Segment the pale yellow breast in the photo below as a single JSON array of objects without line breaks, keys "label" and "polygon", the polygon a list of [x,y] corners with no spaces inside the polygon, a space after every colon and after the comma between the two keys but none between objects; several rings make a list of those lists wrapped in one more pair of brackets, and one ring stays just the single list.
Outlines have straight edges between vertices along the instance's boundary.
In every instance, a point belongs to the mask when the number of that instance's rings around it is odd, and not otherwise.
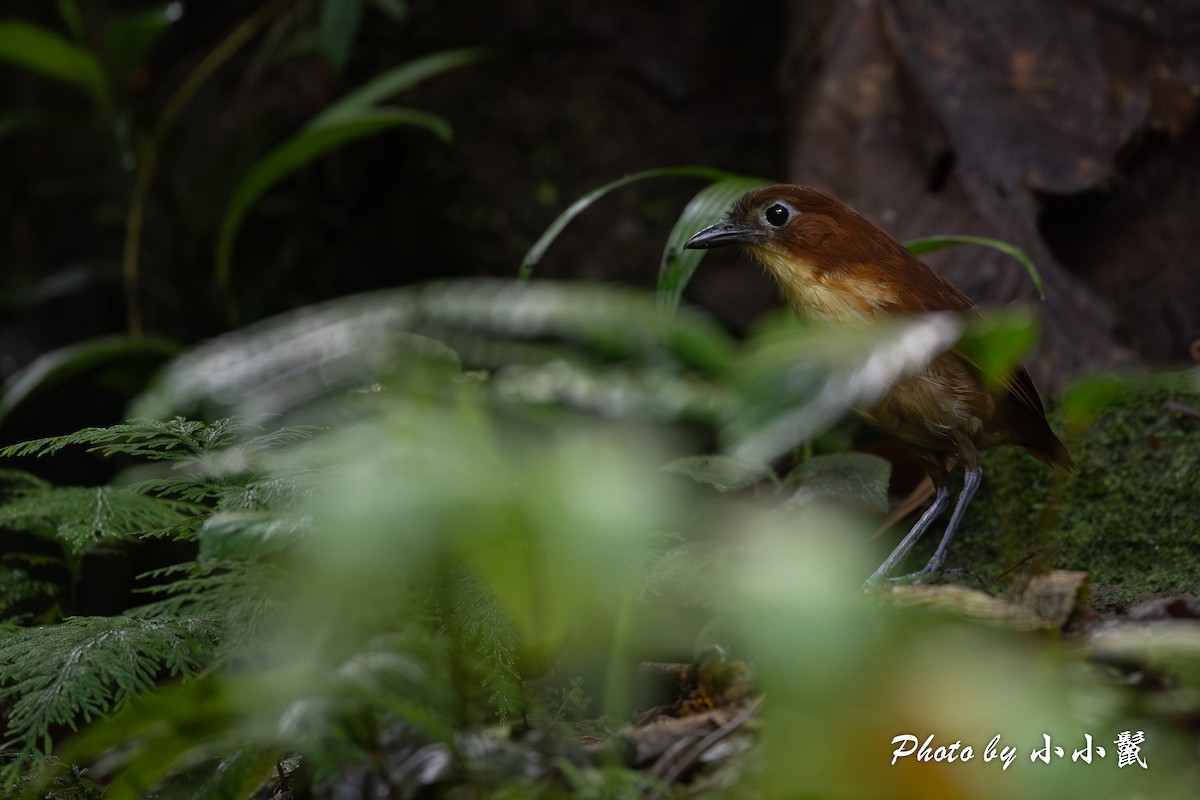
[{"label": "pale yellow breast", "polygon": [[874,319],[894,292],[890,287],[877,281],[865,281],[849,275],[832,275],[819,271],[806,261],[783,257],[765,248],[750,248],[755,256],[772,274],[779,284],[786,300],[797,314],[843,324],[853,324]]}]

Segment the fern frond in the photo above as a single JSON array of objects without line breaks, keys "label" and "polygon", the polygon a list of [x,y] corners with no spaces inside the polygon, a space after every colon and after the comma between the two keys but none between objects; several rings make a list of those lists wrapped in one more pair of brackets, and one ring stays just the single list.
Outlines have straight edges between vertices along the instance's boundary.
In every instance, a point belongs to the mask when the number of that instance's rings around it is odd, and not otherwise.
[{"label": "fern frond", "polygon": [[215,487],[218,510],[227,512],[285,510],[295,507],[297,502],[316,496],[321,491],[318,487],[318,472],[309,471],[288,473],[280,472],[252,476],[242,481],[227,481]]},{"label": "fern frond", "polygon": [[276,565],[268,563],[212,560],[181,563],[142,574],[140,580],[162,581],[139,591],[162,598],[130,610],[127,615],[141,619],[153,619],[183,616],[218,616],[224,619],[220,649],[213,657],[217,661],[238,650],[240,644],[254,640],[260,633],[264,622],[277,608],[277,597],[284,596],[294,577]]},{"label": "fern frond", "polygon": [[122,454],[143,457],[154,460],[188,458],[232,444],[243,430],[243,423],[233,419],[224,419],[206,423],[177,417],[167,421],[137,419],[105,428],[87,428],[70,434],[27,441],[0,448],[0,457],[34,456],[39,457],[53,454],[65,447],[73,445],[88,446],[89,452],[98,452],[106,457]]},{"label": "fern frond", "polygon": [[10,611],[13,607],[30,600],[41,598],[47,598],[52,600],[61,594],[61,587],[55,583],[34,577],[24,570],[0,566],[0,615],[10,616]]},{"label": "fern frond", "polygon": [[296,425],[281,428],[249,439],[240,446],[246,453],[253,455],[278,449],[310,439],[317,434],[328,430],[328,427],[312,425]]},{"label": "fern frond", "polygon": [[166,529],[184,522],[198,510],[192,505],[148,496],[121,487],[50,487],[24,492],[0,506],[0,526],[26,531],[57,542],[73,556],[78,556],[101,545],[114,543],[141,532]]},{"label": "fern frond", "polygon": [[137,618],[121,617],[71,617],[56,625],[31,628],[9,628],[0,642],[0,685],[12,703],[3,747],[19,746],[23,754],[45,753],[49,729],[63,724],[75,730],[79,722],[101,716],[154,686],[160,671],[174,676],[193,674],[212,652],[219,630],[219,618],[213,614],[182,617]]},{"label": "fern frond", "polygon": [[519,711],[516,704],[519,696],[520,676],[517,669],[518,636],[509,619],[505,616],[488,590],[474,577],[463,574],[454,579],[455,587],[443,616],[446,629],[478,657],[478,663],[469,666],[482,674],[482,685],[489,690],[489,701],[503,719]]},{"label": "fern frond", "polygon": [[51,487],[51,483],[31,473],[21,470],[2,469],[0,473],[0,483],[8,485],[6,494],[12,492],[22,492],[37,489]]}]

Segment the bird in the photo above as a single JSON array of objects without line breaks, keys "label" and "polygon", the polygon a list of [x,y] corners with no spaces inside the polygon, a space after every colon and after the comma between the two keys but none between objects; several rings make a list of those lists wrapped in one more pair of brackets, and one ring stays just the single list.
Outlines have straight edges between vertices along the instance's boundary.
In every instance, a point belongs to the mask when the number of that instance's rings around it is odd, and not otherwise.
[{"label": "bird", "polygon": [[[804,185],[782,184],[753,189],[734,201],[723,220],[696,233],[683,246],[693,250],[739,245],[759,262],[778,284],[787,303],[798,316],[846,326],[860,326],[874,320],[929,312],[978,313],[974,302],[878,226],[829,193]],[[958,497],[938,547],[923,569],[906,577],[917,582],[942,572],[949,547],[982,480],[981,451],[1003,445],[1020,445],[1042,462],[1072,469],[1075,462],[1047,421],[1042,401],[1027,371],[1019,365],[1000,387],[985,382],[977,366],[960,349],[952,348],[934,358],[925,369],[897,380],[872,408],[858,410],[865,420],[909,450],[929,476],[936,490],[933,502],[889,556],[863,585],[869,588],[883,584],[929,527],[948,509],[954,492]]]}]

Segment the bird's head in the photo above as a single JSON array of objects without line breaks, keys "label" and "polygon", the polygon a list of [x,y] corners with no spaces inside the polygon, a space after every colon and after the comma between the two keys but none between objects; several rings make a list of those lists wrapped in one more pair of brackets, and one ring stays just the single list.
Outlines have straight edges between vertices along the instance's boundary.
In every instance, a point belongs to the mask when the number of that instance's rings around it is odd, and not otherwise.
[{"label": "bird's head", "polygon": [[844,321],[872,317],[879,313],[965,308],[970,302],[941,279],[888,234],[835,197],[811,187],[798,185],[777,185],[751,190],[736,201],[722,221],[698,232],[683,245],[690,249],[705,249],[738,244],[766,266],[797,313]]},{"label": "bird's head", "polygon": [[752,190],[737,200],[722,221],[695,234],[684,245],[690,249],[706,249],[736,244],[740,245],[769,265],[775,257],[812,262],[814,268],[835,269],[838,263],[862,249],[862,238],[874,239],[873,232],[883,233],[859,214],[831,195],[808,186],[782,184]]}]

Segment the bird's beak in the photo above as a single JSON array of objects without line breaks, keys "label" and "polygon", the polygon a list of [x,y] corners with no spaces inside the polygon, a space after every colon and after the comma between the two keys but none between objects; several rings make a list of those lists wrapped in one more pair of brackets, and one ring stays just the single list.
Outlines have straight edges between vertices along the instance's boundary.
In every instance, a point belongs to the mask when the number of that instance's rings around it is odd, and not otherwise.
[{"label": "bird's beak", "polygon": [[683,246],[687,249],[707,249],[742,243],[746,243],[758,238],[762,235],[761,231],[746,224],[735,220],[725,220],[701,230],[691,237]]}]

